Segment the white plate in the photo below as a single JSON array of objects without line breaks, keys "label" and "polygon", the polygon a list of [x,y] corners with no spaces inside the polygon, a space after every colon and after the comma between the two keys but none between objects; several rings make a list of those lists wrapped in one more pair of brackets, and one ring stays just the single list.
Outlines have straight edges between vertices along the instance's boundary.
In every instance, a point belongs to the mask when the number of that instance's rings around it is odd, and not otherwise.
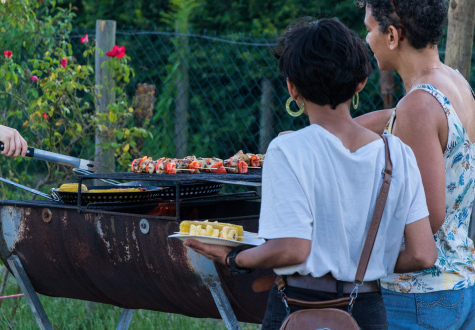
[{"label": "white plate", "polygon": [[[258,246],[266,242],[264,239],[258,239],[257,236],[245,231],[244,233],[244,237],[242,241],[237,241],[226,239],[206,236],[196,235],[190,235],[174,234],[167,237],[173,238],[177,238],[185,242],[187,239],[194,239],[203,243],[216,245],[220,245],[225,246],[234,247],[245,244]],[[246,238],[251,237],[253,238]]]}]

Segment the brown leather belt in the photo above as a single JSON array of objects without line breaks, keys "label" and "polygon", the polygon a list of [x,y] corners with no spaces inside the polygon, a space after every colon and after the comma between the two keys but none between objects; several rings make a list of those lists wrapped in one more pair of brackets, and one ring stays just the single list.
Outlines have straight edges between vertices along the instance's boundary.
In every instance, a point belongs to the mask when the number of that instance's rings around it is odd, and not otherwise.
[{"label": "brown leather belt", "polygon": [[[343,294],[350,294],[353,290],[355,288],[355,284],[353,282],[349,282],[337,281],[331,274],[327,274],[322,277],[315,278],[310,275],[305,276],[299,275],[290,275],[285,277],[285,279],[287,286],[319,291],[331,293],[338,293],[338,283],[341,283],[343,291]],[[380,290],[380,287],[378,281],[372,281],[368,282],[364,282],[363,285],[358,288],[358,293],[363,293],[376,292]]]}]

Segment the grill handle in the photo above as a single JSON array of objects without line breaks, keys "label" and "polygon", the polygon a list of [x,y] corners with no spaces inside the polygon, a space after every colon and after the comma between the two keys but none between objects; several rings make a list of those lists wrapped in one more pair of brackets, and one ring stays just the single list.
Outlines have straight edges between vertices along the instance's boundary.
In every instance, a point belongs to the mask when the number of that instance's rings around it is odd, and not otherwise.
[{"label": "grill handle", "polygon": [[0,181],[7,183],[22,189],[38,195],[48,199],[53,200],[59,201],[59,199],[57,199],[52,196],[41,192],[32,188],[30,188],[6,179],[1,177],[0,176]]}]

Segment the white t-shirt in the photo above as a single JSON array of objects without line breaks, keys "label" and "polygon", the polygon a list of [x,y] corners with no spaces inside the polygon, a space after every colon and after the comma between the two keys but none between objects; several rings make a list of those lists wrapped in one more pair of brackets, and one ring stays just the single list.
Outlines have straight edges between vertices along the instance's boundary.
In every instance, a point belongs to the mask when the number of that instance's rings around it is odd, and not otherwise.
[{"label": "white t-shirt", "polygon": [[[320,126],[314,124],[299,131],[276,138],[271,143],[266,154],[262,183],[262,200],[259,227],[259,236],[266,239],[287,238],[300,238],[312,241],[311,253],[303,264],[273,270],[280,275],[288,275],[296,273],[320,277],[330,272],[336,279],[344,281],[354,281],[358,263],[383,179],[382,173],[385,166],[385,151],[383,139],[372,142],[352,153],[346,149],[338,138]],[[393,273],[406,225],[422,219],[429,215],[420,174],[413,151],[394,136],[387,134],[393,168],[392,180],[386,205],[365,278],[366,281],[376,280]]]}]

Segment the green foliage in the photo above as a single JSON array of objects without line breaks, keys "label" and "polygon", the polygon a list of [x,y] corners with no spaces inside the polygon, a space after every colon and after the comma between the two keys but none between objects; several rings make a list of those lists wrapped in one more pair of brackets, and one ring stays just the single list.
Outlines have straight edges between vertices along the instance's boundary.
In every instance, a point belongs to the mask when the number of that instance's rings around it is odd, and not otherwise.
[{"label": "green foliage", "polygon": [[[364,15],[364,9],[355,9],[355,0],[345,0],[341,1],[333,0],[317,0],[313,1],[301,0],[223,0],[215,1],[205,0],[200,7],[193,9],[193,13],[190,17],[190,23],[199,34],[205,31],[219,31],[221,35],[235,33],[273,36],[282,32],[293,19],[304,16],[310,16],[319,18],[328,17],[337,17],[354,30],[363,33],[364,29],[363,21]],[[163,0],[142,0],[128,1],[106,0],[68,0],[67,2],[78,8],[78,16],[75,21],[79,27],[93,28],[97,19],[112,19],[117,21],[119,27],[123,27],[148,30],[156,28],[163,30],[170,27],[168,23],[157,19],[161,14],[173,11],[177,1]]]},{"label": "green foliage", "polygon": [[[129,106],[128,97],[124,89],[135,74],[128,64],[130,59],[127,55],[120,59],[115,57],[108,61],[107,70],[111,70],[115,85],[116,102],[109,105],[109,112],[96,114],[95,107],[101,95],[97,92],[103,87],[94,85],[94,67],[89,64],[93,60],[96,49],[92,42],[82,45],[85,63],[79,63],[73,55],[72,46],[68,38],[71,28],[72,11],[55,7],[55,1],[48,7],[43,8],[43,12],[49,14],[40,19],[34,15],[39,6],[38,2],[25,2],[25,7],[18,8],[9,0],[4,7],[8,9],[5,20],[12,27],[11,32],[16,35],[15,28],[22,31],[24,40],[20,45],[20,52],[27,54],[23,46],[36,50],[29,61],[21,60],[15,51],[11,58],[4,56],[0,63],[0,104],[5,111],[0,115],[0,123],[9,126],[17,128],[31,146],[62,154],[68,154],[83,158],[94,158],[94,136],[97,130],[117,138],[114,143],[103,144],[103,148],[114,148],[119,164],[124,167],[129,163],[130,156],[129,149],[134,146],[135,138],[150,135],[144,128],[136,128],[131,125],[133,109]],[[45,162],[39,170],[31,171],[30,161],[24,160],[18,170],[19,159],[3,161],[2,175],[29,185],[35,182],[35,188],[46,190],[48,186],[59,184],[72,174],[69,168]],[[37,44],[33,41],[37,26],[44,27],[51,26],[57,33],[55,38],[43,39],[47,41]],[[5,190],[2,184],[3,198],[18,198],[10,189]],[[27,20],[33,20],[35,24],[22,26],[17,20]],[[21,9],[33,16],[23,16]]]}]

